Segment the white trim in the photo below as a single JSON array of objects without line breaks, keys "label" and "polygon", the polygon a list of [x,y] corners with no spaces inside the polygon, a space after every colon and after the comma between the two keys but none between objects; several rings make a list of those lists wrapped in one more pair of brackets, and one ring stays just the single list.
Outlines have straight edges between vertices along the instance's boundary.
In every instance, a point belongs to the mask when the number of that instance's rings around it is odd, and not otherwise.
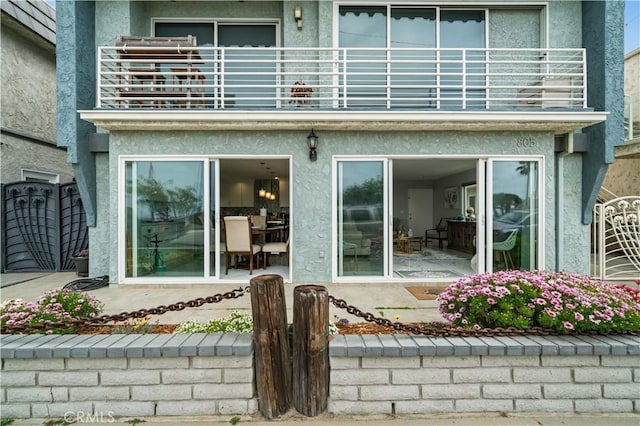
[{"label": "white trim", "polygon": [[389,157],[386,162],[386,173],[383,182],[384,187],[383,212],[383,228],[385,232],[383,236],[383,240],[384,248],[382,252],[386,254],[384,265],[384,276],[393,277],[393,243],[390,239],[393,234],[393,218],[394,206],[393,177],[394,161],[393,157]]},{"label": "white trim", "polygon": [[178,18],[166,17],[152,17],[150,23],[152,36],[155,36],[155,27],[157,24],[170,23],[189,23],[202,24],[211,23],[213,27],[214,46],[218,46],[218,30],[220,25],[254,25],[258,26],[273,25],[275,28],[275,47],[279,47],[281,44],[281,19],[277,18],[196,18],[182,17]]},{"label": "white trim", "polygon": [[400,0],[396,1],[382,0],[334,0],[334,5],[341,6],[382,6],[386,5],[399,6],[408,6],[412,7],[416,6],[433,7],[449,7],[453,6],[458,7],[489,7],[506,6],[515,8],[537,6],[545,6],[549,1],[525,1],[519,2],[499,0],[471,1],[458,0],[454,1],[435,1],[432,3],[427,3],[423,0]]},{"label": "white trim", "polygon": [[[494,162],[523,161],[536,162],[538,167],[537,192],[538,190],[537,221],[537,233],[536,264],[534,269],[539,270],[545,270],[545,260],[546,240],[545,236],[546,206],[544,181],[545,171],[545,155],[534,155],[516,156],[510,155],[508,156],[488,156],[486,171],[487,181],[485,195],[493,194],[493,166]],[[487,242],[493,242],[493,196],[486,197],[486,204],[486,228],[486,272],[493,272],[493,251],[487,244]]]},{"label": "white trim", "polygon": [[312,127],[319,130],[370,131],[394,130],[401,131],[546,131],[552,131],[556,134],[569,133],[607,120],[608,112],[576,111],[549,112],[445,111],[412,112],[408,111],[326,111],[300,112],[225,110],[146,111],[120,110],[79,110],[80,118],[108,130],[165,130],[172,131],[195,130],[201,131],[212,130],[307,130]]},{"label": "white trim", "polygon": [[24,181],[31,179],[35,181],[45,181],[49,183],[55,184],[60,183],[60,174],[30,169],[21,168],[21,180]]},{"label": "white trim", "polygon": [[476,244],[475,248],[476,252],[476,259],[477,273],[482,273],[486,272],[486,266],[487,262],[486,251],[479,248],[485,247],[487,233],[486,226],[487,199],[486,195],[487,193],[487,162],[486,158],[478,158],[476,172],[476,187],[477,205],[476,220],[478,224],[476,234]]},{"label": "white trim", "polygon": [[116,246],[117,271],[118,283],[124,283],[126,275],[126,230],[125,223],[126,201],[126,171],[125,164],[126,160],[121,156],[117,159],[117,213],[117,222],[116,237],[117,241]]},{"label": "white trim", "polygon": [[[355,155],[332,155],[332,216],[331,251],[332,282],[338,283],[369,282],[442,282],[443,278],[433,279],[417,279],[397,278],[393,276],[393,255],[389,239],[393,210],[392,202],[393,198],[393,160],[402,159],[434,160],[463,159],[476,160],[477,198],[478,207],[477,216],[476,253],[477,257],[478,273],[491,272],[493,267],[493,250],[486,244],[493,241],[493,198],[488,191],[493,191],[493,162],[526,161],[536,162],[538,169],[537,189],[538,193],[537,218],[538,216],[537,231],[536,264],[535,269],[544,270],[545,266],[546,246],[545,226],[546,208],[544,180],[545,174],[545,155],[498,155],[482,156],[470,154],[456,155],[399,155],[380,154],[367,156]],[[385,233],[384,238],[385,268],[382,276],[340,276],[338,268],[338,235],[340,228],[338,224],[337,204],[340,193],[338,186],[338,163],[347,161],[382,161],[388,165],[384,166],[384,206],[385,210],[384,225]]]},{"label": "white trim", "polygon": [[[118,283],[123,285],[142,284],[156,285],[169,284],[190,285],[213,284],[246,283],[246,279],[227,279],[221,274],[222,267],[220,262],[216,260],[216,268],[213,275],[210,269],[210,258],[204,260],[203,276],[183,276],[179,277],[163,276],[141,277],[126,277],[126,166],[126,162],[153,161],[158,162],[181,161],[190,161],[203,164],[203,185],[203,207],[211,207],[210,190],[210,167],[212,162],[216,162],[215,193],[215,247],[216,253],[220,253],[220,209],[220,161],[227,159],[249,159],[254,160],[258,158],[255,154],[234,155],[236,154],[210,155],[183,154],[143,155],[126,154],[118,156],[118,174],[117,233],[117,253]],[[293,200],[292,193],[293,183],[293,155],[260,155],[259,158],[288,160],[289,169],[289,212],[292,212]],[[288,268],[289,277],[284,281],[288,283],[293,282],[293,255],[289,260]],[[204,243],[205,255],[210,253],[210,238],[209,233],[204,233]],[[205,218],[204,225],[210,227],[212,220],[209,216],[209,211],[204,210]],[[289,235],[292,235],[292,225],[290,221]],[[290,240],[290,254],[294,243]]]},{"label": "white trim", "polygon": [[[341,155],[337,156],[332,156],[332,186],[331,190],[332,198],[332,230],[331,234],[332,258],[332,282],[340,283],[357,282],[362,282],[362,280],[387,282],[393,278],[390,270],[388,261],[389,257],[388,219],[386,217],[390,215],[389,196],[390,192],[388,188],[390,186],[389,165],[391,156],[386,155],[368,156],[348,156]],[[382,167],[383,191],[383,254],[382,258],[383,266],[383,271],[382,275],[358,275],[340,276],[338,256],[341,252],[338,247],[338,239],[342,240],[343,227],[340,226],[338,214],[338,202],[343,193],[342,188],[338,188],[338,166],[341,162],[346,163],[360,162],[381,163]]]},{"label": "white trim", "polygon": [[125,121],[151,120],[198,121],[238,121],[253,122],[257,120],[264,121],[291,121],[314,120],[337,121],[372,121],[379,122],[381,117],[389,117],[388,121],[400,122],[405,121],[428,121],[432,122],[445,121],[467,122],[488,121],[518,121],[522,122],[551,121],[572,121],[597,120],[597,122],[605,121],[609,113],[594,111],[559,111],[555,112],[515,111],[404,111],[396,110],[374,111],[347,111],[343,110],[335,111],[262,111],[233,109],[212,111],[198,110],[185,110],[181,111],[167,110],[105,110],[101,111],[93,110],[78,110],[81,118],[88,121],[102,119]]}]

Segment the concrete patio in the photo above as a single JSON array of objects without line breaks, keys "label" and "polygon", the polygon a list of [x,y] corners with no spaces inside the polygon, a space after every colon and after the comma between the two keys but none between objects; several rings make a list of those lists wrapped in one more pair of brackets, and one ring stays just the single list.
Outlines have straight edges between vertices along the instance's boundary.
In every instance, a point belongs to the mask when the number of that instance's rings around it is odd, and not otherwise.
[{"label": "concrete patio", "polygon": [[[417,283],[405,284],[395,283],[327,284],[329,294],[376,316],[381,316],[395,321],[398,315],[401,322],[422,322],[442,320],[435,300],[418,300],[404,287],[421,285]],[[103,314],[113,314],[157,307],[223,293],[241,287],[237,284],[214,284],[210,285],[123,285],[115,287],[106,287],[87,292],[104,303]],[[2,285],[0,296],[1,301],[18,298],[29,301],[35,301],[39,296],[52,289],[61,289],[66,284],[79,278],[73,272],[47,274],[17,273],[2,274],[0,278]],[[170,312],[150,318],[150,323],[174,324],[189,320],[197,320],[204,321],[228,315],[232,310],[251,310],[249,294],[237,299],[223,301],[216,304],[206,304],[199,308]],[[345,318],[351,322],[360,322],[364,321],[330,305],[330,320]],[[299,284],[285,284],[285,290],[289,320],[292,320],[293,290]],[[428,287],[438,287],[443,284],[423,284]]]}]

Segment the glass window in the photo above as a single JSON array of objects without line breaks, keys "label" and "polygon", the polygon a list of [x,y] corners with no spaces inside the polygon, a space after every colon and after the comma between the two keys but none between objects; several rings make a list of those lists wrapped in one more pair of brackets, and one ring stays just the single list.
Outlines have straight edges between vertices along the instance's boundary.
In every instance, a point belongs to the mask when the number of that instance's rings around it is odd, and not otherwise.
[{"label": "glass window", "polygon": [[[218,27],[218,44],[222,47],[226,47],[224,60],[220,63],[224,68],[225,76],[224,87],[225,107],[262,107],[273,106],[273,100],[276,96],[276,51],[266,49],[246,49],[252,47],[274,47],[276,43],[275,25],[231,25],[225,24]],[[238,46],[243,49],[231,49]]]},{"label": "glass window", "polygon": [[[386,67],[385,63],[386,55],[385,51],[378,51],[350,49],[347,58],[348,62],[346,70],[342,68],[340,76],[346,73],[349,90],[347,94],[349,100],[348,107],[386,107]],[[387,7],[340,7],[339,28],[339,47],[387,48]],[[341,80],[340,87],[345,83]],[[343,61],[340,66],[344,66]]]},{"label": "glass window", "polygon": [[[387,107],[387,102],[394,107],[438,107],[437,97],[441,98],[440,107],[454,109],[485,108],[485,55],[483,51],[462,49],[485,48],[485,10],[441,10],[439,16],[440,33],[438,46],[437,27],[437,12],[435,8],[405,7],[391,7],[389,17],[386,7],[366,6],[342,6],[339,13],[339,47],[350,47],[345,67],[341,72],[346,74],[348,89],[347,107]],[[388,59],[386,51],[358,50],[352,48],[394,48]],[[425,51],[420,49],[437,47],[456,50],[446,51]],[[387,89],[387,83],[394,89]]]},{"label": "glass window", "polygon": [[493,271],[510,269],[525,270],[532,270],[537,268],[538,239],[538,206],[539,202],[538,185],[538,161],[494,161],[493,166],[493,213]]},{"label": "glass window", "polygon": [[208,45],[213,46],[214,42],[214,27],[213,23],[176,22],[155,23],[155,37],[183,37],[189,35],[195,36],[199,46],[203,46]]},{"label": "glass window", "polygon": [[391,34],[390,47],[395,48],[410,49],[412,50],[396,50],[391,53],[391,70],[392,74],[391,81],[393,89],[391,90],[392,106],[397,107],[437,107],[436,101],[425,102],[424,98],[435,98],[437,89],[436,80],[435,51],[431,50],[417,50],[415,49],[436,48],[436,9],[416,8],[397,8],[391,10]]},{"label": "glass window", "polygon": [[[442,101],[441,106],[445,108],[484,108],[485,84],[484,52],[476,50],[465,51],[459,50],[441,52],[440,76],[441,98],[451,98],[456,99]],[[481,10],[468,11],[462,10],[442,10],[440,14],[440,47],[454,49],[481,49],[485,47],[485,12]],[[480,61],[476,65],[468,61]],[[463,61],[466,61],[466,68],[463,69]],[[467,99],[466,105],[463,102],[463,98]],[[478,102],[472,99],[479,98]]]},{"label": "glass window", "polygon": [[383,176],[383,161],[343,161],[338,163],[338,239],[337,243],[338,269],[338,276],[353,276],[357,275],[380,276],[384,274],[383,246],[384,242],[383,201],[384,197]]},{"label": "glass window", "polygon": [[204,229],[203,161],[132,161],[126,163],[125,225],[126,233],[126,277],[163,276],[202,276],[204,272]]},{"label": "glass window", "polygon": [[[274,107],[276,85],[276,52],[272,50],[246,49],[250,47],[276,47],[276,26],[272,24],[231,24],[221,23],[217,26],[218,46],[231,48],[225,50],[225,55],[219,66],[213,65],[214,55],[212,51],[201,50],[200,55],[207,61],[198,67],[198,71],[205,73],[206,95],[205,105],[211,107],[214,99],[224,98],[223,108],[254,107]],[[167,22],[169,23],[156,23],[155,35],[164,37],[194,35],[199,46],[214,47],[214,23]],[[215,79],[219,79],[218,72],[225,72],[224,87],[220,89],[212,89],[216,84]],[[241,47],[242,49],[230,49],[233,47]]]}]

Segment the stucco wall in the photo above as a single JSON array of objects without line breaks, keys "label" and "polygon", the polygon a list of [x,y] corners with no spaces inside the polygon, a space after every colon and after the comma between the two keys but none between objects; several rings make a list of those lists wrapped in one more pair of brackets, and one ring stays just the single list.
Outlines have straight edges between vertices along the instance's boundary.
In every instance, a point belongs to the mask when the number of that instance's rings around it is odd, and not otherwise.
[{"label": "stucco wall", "polygon": [[78,110],[91,109],[95,107],[96,79],[96,52],[94,48],[94,26],[86,24],[94,21],[94,3],[87,1],[80,2],[64,1],[57,3],[57,31],[56,52],[59,59],[56,70],[57,92],[57,112],[58,144],[67,147],[67,159],[72,164],[79,191],[82,197],[88,226],[95,225],[95,178],[96,178],[94,157],[89,148],[89,136],[95,132],[95,126],[79,118]]},{"label": "stucco wall", "polygon": [[[618,196],[629,196],[640,195],[640,158],[617,158],[613,164],[609,166],[603,186]],[[640,48],[625,56],[624,71],[625,75],[624,84],[625,95],[632,95],[632,106],[634,125],[634,138],[636,142],[640,136]]]},{"label": "stucco wall", "polygon": [[[56,147],[56,114],[55,47],[51,45],[9,19],[3,14],[1,29],[1,44],[2,58],[0,67],[2,76],[0,104],[0,120],[2,129],[16,132],[15,136],[3,134],[1,150],[1,181],[5,183],[21,180],[21,169],[28,169],[60,175],[60,182],[70,182],[73,177],[72,167],[66,162],[66,151]],[[29,138],[22,138],[18,134]]]},{"label": "stucco wall", "polygon": [[[544,191],[546,210],[545,215],[545,268],[555,269],[556,244],[555,229],[555,175],[553,147],[553,134],[546,133],[418,132],[351,132],[317,131],[320,140],[317,162],[309,162],[306,141],[306,132],[245,132],[115,132],[111,133],[109,160],[109,202],[100,206],[98,217],[98,232],[91,235],[98,240],[92,242],[92,250],[101,250],[99,257],[116,259],[118,227],[116,222],[107,219],[118,217],[118,159],[120,155],[248,155],[254,157],[264,155],[292,155],[292,181],[293,196],[290,210],[292,215],[293,278],[296,283],[325,283],[331,281],[331,246],[332,196],[331,192],[332,156],[362,155],[364,146],[368,156],[396,156],[400,155],[433,156],[524,155],[545,156],[545,180]],[[524,136],[534,138],[537,144],[532,148],[516,148],[517,139]],[[583,248],[571,245],[564,247],[568,258],[583,256]],[[93,270],[92,275],[108,274],[112,277],[118,277],[115,260],[109,270]],[[565,179],[575,182],[580,169],[570,168],[565,171]],[[588,227],[574,229],[580,239],[588,235]],[[588,273],[588,269],[579,268],[573,272]]]},{"label": "stucco wall", "polygon": [[625,196],[636,196],[640,195],[640,158],[626,158],[624,159],[616,159],[614,163],[609,166],[603,186],[610,191],[620,197]]},{"label": "stucco wall", "polygon": [[21,172],[23,169],[60,175],[59,176],[59,183],[65,183],[73,181],[73,173],[71,167],[67,162],[66,157],[66,151],[46,144],[35,144],[24,139],[4,134],[2,136],[0,173],[0,182],[5,183],[21,181]]},{"label": "stucco wall", "polygon": [[[625,56],[624,69],[625,75],[625,79],[624,83],[625,93],[632,94],[640,94],[640,47]],[[636,98],[636,104],[634,104],[634,110],[640,111],[640,98]]]},{"label": "stucco wall", "polygon": [[583,36],[583,46],[588,49],[587,62],[588,76],[587,81],[589,105],[597,111],[607,111],[609,114],[606,121],[584,129],[590,138],[589,149],[583,155],[582,191],[583,207],[583,223],[588,224],[592,222],[593,208],[599,191],[604,181],[608,166],[614,161],[615,147],[624,143],[624,113],[623,100],[624,92],[623,81],[624,75],[623,64],[624,14],[624,2],[603,2],[583,1],[582,6],[584,31]]},{"label": "stucco wall", "polygon": [[[89,273],[90,277],[101,276],[110,273],[110,263],[113,258],[114,264],[117,259],[116,251],[109,249],[115,246],[117,241],[115,238],[111,239],[109,235],[112,224],[117,224],[117,216],[112,216],[100,213],[109,211],[110,198],[106,196],[97,197],[97,207],[99,222],[96,227],[88,227],[92,254],[98,252],[98,256],[90,256]],[[111,181],[115,184],[117,180],[115,175],[111,178],[109,174],[109,154],[101,153],[96,155],[96,190],[98,194],[110,194],[109,186]],[[114,244],[103,246],[102,242],[108,242]],[[109,275],[115,277],[118,275]]]},{"label": "stucco wall", "polygon": [[[577,271],[588,275],[590,265],[590,226],[582,224],[581,211],[582,202],[581,191],[581,182],[579,178],[582,172],[582,159],[580,153],[559,157],[556,162],[558,169],[557,173],[558,179],[557,219],[556,235],[558,236],[557,245],[557,270],[572,272]],[[548,167],[552,167],[551,163]]]},{"label": "stucco wall", "polygon": [[39,45],[26,37],[24,31],[17,32],[2,19],[1,38],[2,58],[1,64],[2,78],[1,117],[2,127],[26,133],[34,137],[55,143],[56,139],[56,111],[55,50],[54,46]]}]

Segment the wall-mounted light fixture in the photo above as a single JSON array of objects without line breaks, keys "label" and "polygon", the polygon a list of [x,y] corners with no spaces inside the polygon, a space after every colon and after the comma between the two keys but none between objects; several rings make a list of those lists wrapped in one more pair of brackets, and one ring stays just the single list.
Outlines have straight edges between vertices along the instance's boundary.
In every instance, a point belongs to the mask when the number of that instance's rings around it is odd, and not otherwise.
[{"label": "wall-mounted light fixture", "polygon": [[302,28],[302,9],[300,5],[296,5],[294,8],[294,18],[296,22],[297,26],[297,27],[300,31]]},{"label": "wall-mounted light fixture", "polygon": [[309,149],[309,157],[310,161],[316,161],[317,159],[317,151],[316,151],[318,144],[318,138],[316,134],[314,132],[312,128],[311,131],[308,135],[307,137],[307,141]]}]

